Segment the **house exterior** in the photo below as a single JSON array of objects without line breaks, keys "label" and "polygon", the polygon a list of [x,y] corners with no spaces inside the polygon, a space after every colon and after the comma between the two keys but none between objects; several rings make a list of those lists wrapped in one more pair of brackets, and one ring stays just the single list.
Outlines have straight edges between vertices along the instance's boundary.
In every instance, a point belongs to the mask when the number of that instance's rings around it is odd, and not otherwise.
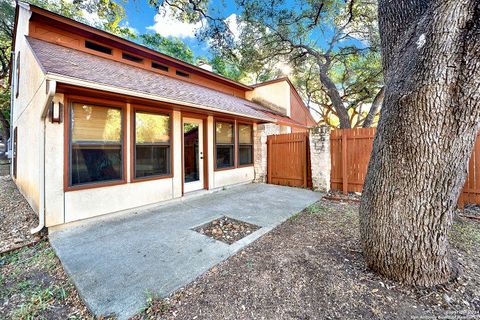
[{"label": "house exterior", "polygon": [[38,229],[182,197],[186,193],[202,190],[211,190],[254,181],[258,175],[255,168],[256,152],[262,152],[254,142],[264,124],[277,127],[277,132],[293,132],[309,130],[315,123],[289,79],[280,79],[253,86],[245,85],[115,36],[32,5],[18,3],[16,13],[12,75],[12,110],[11,114],[12,140],[12,177],[20,190],[41,219]]}]

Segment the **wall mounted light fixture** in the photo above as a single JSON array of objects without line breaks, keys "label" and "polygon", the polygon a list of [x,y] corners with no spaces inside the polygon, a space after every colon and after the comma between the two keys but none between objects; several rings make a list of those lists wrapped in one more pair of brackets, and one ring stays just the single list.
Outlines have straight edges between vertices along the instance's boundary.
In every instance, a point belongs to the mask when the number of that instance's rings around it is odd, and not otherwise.
[{"label": "wall mounted light fixture", "polygon": [[61,121],[61,115],[63,108],[63,104],[59,102],[52,102],[50,109],[50,119],[52,123],[60,123]]}]

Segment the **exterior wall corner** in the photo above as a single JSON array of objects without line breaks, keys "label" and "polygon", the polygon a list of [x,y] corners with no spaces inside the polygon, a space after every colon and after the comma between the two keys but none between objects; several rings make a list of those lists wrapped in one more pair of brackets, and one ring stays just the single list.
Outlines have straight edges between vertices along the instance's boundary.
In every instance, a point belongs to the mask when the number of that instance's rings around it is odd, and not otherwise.
[{"label": "exterior wall corner", "polygon": [[280,126],[275,124],[269,123],[267,124],[261,124],[257,125],[254,134],[254,163],[255,175],[254,182],[259,183],[265,183],[267,180],[267,139],[268,135],[280,134]]}]

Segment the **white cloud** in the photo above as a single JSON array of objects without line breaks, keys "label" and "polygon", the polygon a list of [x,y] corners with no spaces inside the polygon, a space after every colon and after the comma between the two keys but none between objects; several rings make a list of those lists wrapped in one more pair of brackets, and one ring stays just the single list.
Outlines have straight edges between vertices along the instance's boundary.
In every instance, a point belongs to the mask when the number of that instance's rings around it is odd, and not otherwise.
[{"label": "white cloud", "polygon": [[239,40],[242,29],[243,23],[239,23],[237,14],[233,13],[231,15],[227,17],[224,21],[225,22],[232,33],[235,41]]},{"label": "white cloud", "polygon": [[82,17],[86,20],[88,24],[94,26],[100,25],[105,21],[101,19],[96,12],[88,12],[87,10],[83,9],[82,10]]},{"label": "white cloud", "polygon": [[161,35],[165,37],[191,38],[195,37],[195,33],[198,29],[202,27],[202,22],[195,23],[193,24],[185,22],[180,21],[174,17],[173,13],[171,9],[167,7],[164,11],[156,14],[154,18],[154,23],[152,26],[148,26],[147,29],[152,30]]}]

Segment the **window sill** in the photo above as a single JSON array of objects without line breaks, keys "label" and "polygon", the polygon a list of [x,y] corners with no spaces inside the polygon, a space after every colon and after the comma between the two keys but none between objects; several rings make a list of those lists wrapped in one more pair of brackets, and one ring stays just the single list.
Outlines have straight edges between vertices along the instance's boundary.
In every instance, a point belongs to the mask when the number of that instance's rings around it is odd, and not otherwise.
[{"label": "window sill", "polygon": [[151,181],[155,180],[172,179],[173,177],[173,175],[169,174],[171,175],[160,176],[156,176],[137,178],[132,178],[131,183],[137,183]]},{"label": "window sill", "polygon": [[65,187],[64,190],[65,192],[76,191],[91,189],[114,186],[125,184],[127,183],[126,179],[122,179],[124,180],[101,183],[83,184],[85,185],[69,186]]},{"label": "window sill", "polygon": [[238,168],[253,167],[254,165],[252,162],[251,164],[239,165],[238,164]]},{"label": "window sill", "polygon": [[220,171],[224,171],[236,169],[238,168],[234,166],[233,167],[219,168],[214,168],[214,170],[215,172]]}]

